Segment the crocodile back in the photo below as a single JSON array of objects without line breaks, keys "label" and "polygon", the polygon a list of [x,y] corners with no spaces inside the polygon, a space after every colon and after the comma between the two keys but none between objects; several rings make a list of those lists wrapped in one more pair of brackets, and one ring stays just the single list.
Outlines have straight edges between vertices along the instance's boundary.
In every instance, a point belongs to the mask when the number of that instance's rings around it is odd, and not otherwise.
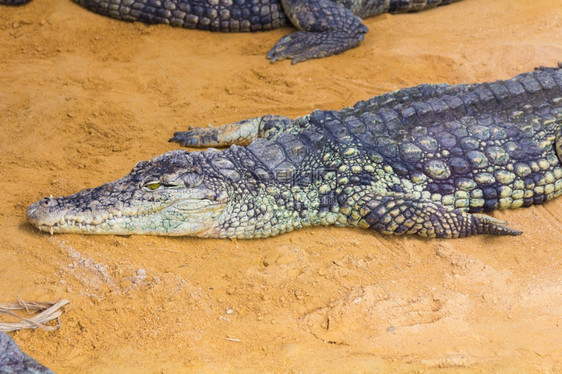
[{"label": "crocodile back", "polygon": [[341,111],[317,111],[300,121],[304,129],[299,133],[320,132],[325,140],[326,153],[337,153],[337,158],[354,170],[346,179],[357,185],[369,185],[378,190],[410,194],[473,212],[516,207],[538,204],[562,194],[562,167],[556,152],[556,136],[560,137],[560,129],[562,122],[562,69],[543,69],[519,76],[507,81],[470,85],[424,85],[379,96]]}]

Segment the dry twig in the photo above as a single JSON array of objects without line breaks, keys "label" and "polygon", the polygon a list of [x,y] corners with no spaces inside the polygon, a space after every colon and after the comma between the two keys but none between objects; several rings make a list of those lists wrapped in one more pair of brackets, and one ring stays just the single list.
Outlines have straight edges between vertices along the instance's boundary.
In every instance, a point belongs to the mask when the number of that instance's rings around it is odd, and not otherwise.
[{"label": "dry twig", "polygon": [[[60,309],[69,304],[68,300],[63,299],[56,303],[26,302],[20,299],[17,303],[8,303],[0,304],[0,312],[17,318],[21,320],[20,322],[8,323],[0,323],[0,331],[7,332],[19,330],[27,328],[40,328],[49,331],[57,330],[61,324],[59,317],[62,315],[63,311]],[[32,317],[28,318],[23,317],[11,311],[14,310],[26,310],[28,314],[39,312],[39,313]],[[57,325],[53,326],[44,325],[48,322],[57,318]]]}]

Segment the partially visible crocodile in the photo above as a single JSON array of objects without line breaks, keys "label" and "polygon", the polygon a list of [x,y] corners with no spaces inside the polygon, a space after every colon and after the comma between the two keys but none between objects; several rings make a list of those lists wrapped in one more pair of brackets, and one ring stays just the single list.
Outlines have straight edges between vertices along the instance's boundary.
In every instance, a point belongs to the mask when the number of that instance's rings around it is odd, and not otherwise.
[{"label": "partially visible crocodile", "polygon": [[562,69],[542,68],[506,81],[467,85],[423,85],[381,95],[339,111],[317,111],[295,120],[286,117],[269,115],[214,128],[198,128],[178,133],[170,140],[189,146],[231,146],[223,151],[212,149],[202,152],[172,151],[137,164],[128,175],[119,180],[65,197],[45,198],[31,205],[27,211],[28,220],[40,230],[53,233],[132,234],[176,235],[228,238],[261,238],[276,235],[306,226],[325,225],[354,226],[391,234],[416,234],[428,237],[456,238],[479,234],[517,235],[521,232],[507,227],[505,223],[479,212],[540,204],[562,194]]},{"label": "partially visible crocodile", "polygon": [[42,365],[22,351],[8,335],[0,331],[0,373],[35,374],[54,374],[51,370]]},{"label": "partially visible crocodile", "polygon": [[[460,0],[276,0],[73,0],[95,13],[126,21],[138,21],[150,24],[162,23],[182,27],[225,32],[245,32],[271,30],[291,24],[300,30],[280,39],[266,56],[272,61],[291,58],[293,63],[324,57],[339,53],[356,46],[364,39],[364,35],[368,30],[359,17],[369,17],[388,12],[395,13],[417,11],[451,3]],[[20,5],[31,0],[0,0],[0,4]]]}]

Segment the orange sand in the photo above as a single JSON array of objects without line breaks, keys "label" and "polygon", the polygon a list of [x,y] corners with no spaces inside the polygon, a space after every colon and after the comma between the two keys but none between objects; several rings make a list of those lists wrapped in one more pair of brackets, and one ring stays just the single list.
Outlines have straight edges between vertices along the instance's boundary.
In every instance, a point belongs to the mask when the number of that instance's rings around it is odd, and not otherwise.
[{"label": "orange sand", "polygon": [[270,64],[264,55],[290,28],[255,34],[223,34],[119,22],[90,13],[69,0],[35,0],[25,7],[0,9],[0,302],[22,299],[41,301],[71,300],[57,332],[25,330],[12,335],[24,350],[59,373],[268,371],[273,372],[346,371],[447,372],[562,372],[562,266],[561,262],[562,198],[542,206],[492,214],[525,233],[519,237],[478,237],[459,240],[426,240],[414,237],[390,237],[356,229],[312,228],[265,240],[239,241],[184,238],[47,235],[25,223],[25,207],[43,196],[68,194],[121,177],[138,162],[178,147],[166,141],[173,132],[194,125],[220,124],[263,114],[304,115],[315,109],[337,109],[384,92],[422,83],[457,83],[501,79],[562,60],[562,5],[559,0],[469,0],[419,14],[386,15],[364,21],[371,30],[360,47],[334,57],[291,66],[288,61]]}]

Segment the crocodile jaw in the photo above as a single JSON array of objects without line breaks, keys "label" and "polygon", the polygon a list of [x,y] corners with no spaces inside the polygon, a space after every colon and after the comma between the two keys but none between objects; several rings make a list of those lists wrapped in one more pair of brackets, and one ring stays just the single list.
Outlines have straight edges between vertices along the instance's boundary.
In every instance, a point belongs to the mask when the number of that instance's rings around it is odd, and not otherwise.
[{"label": "crocodile jaw", "polygon": [[135,234],[181,236],[194,236],[211,237],[219,235],[216,220],[227,204],[206,200],[198,200],[184,199],[180,201],[175,201],[163,207],[144,211],[135,211],[130,209],[89,211],[78,211],[72,208],[65,209],[64,197],[59,198],[46,198],[34,203],[28,207],[26,214],[29,222],[42,231],[52,233],[112,234],[117,235],[128,235]]}]

